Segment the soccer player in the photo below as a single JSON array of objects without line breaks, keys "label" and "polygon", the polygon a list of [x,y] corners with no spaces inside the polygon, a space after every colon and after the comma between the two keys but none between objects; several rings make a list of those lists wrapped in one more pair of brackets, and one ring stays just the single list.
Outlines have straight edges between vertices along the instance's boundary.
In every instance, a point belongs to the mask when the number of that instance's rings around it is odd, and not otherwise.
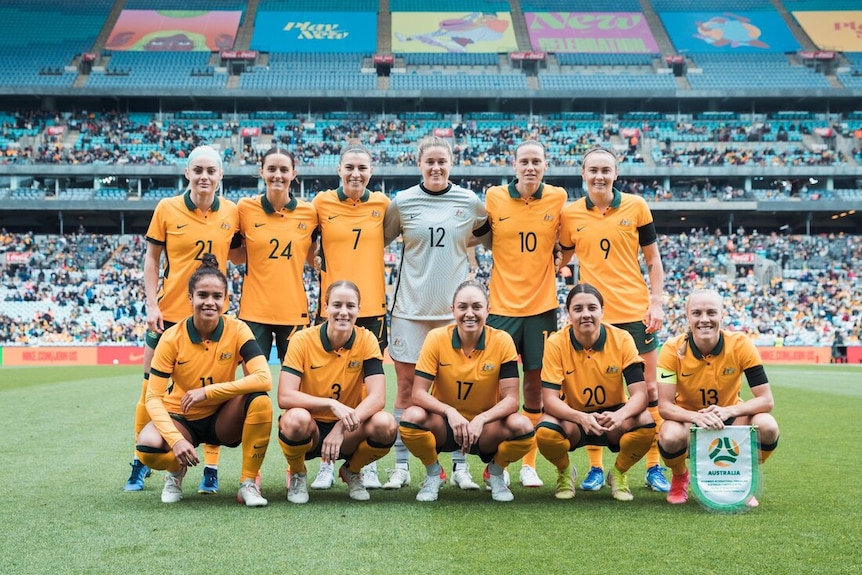
[{"label": "soccer player", "polygon": [[[450,295],[471,272],[467,249],[474,244],[477,231],[487,221],[484,205],[473,191],[451,184],[448,177],[454,159],[451,147],[445,139],[431,136],[419,141],[418,160],[423,180],[420,184],[399,192],[392,201],[386,213],[384,224],[385,244],[402,235],[402,258],[391,311],[390,355],[394,362],[397,380],[397,393],[394,404],[395,419],[400,422],[403,410],[410,406],[416,362],[425,337],[433,329],[453,322]],[[395,467],[383,489],[397,489],[409,483],[409,452],[399,438],[395,445]],[[470,474],[464,455],[459,451],[452,454],[454,466],[452,480],[459,488],[472,490],[479,489]]]},{"label": "soccer player", "polygon": [[[160,338],[152,362],[146,396],[146,408],[152,419],[139,433],[137,449],[139,459],[150,468],[168,471],[161,497],[163,503],[177,503],[183,498],[182,483],[188,467],[200,463],[195,447],[203,442],[234,447],[242,443],[242,469],[237,500],[249,507],[260,507],[268,505],[255,482],[266,453],[272,428],[272,405],[267,393],[273,387],[267,361],[248,326],[240,320],[222,314],[227,298],[227,280],[213,254],[201,255],[202,263],[188,281],[188,296],[193,308],[193,315],[167,329]],[[247,375],[237,380],[235,373],[241,362]]]},{"label": "soccer player", "polygon": [[602,322],[604,307],[603,295],[593,285],[582,283],[572,288],[567,296],[566,303],[570,323],[563,329],[551,335],[546,343],[542,370],[543,404],[545,413],[537,427],[536,434],[539,451],[557,468],[556,499],[572,499],[575,495],[576,470],[570,466],[568,452],[587,445],[606,446],[619,455],[607,479],[613,498],[619,501],[631,501],[633,497],[627,481],[627,471],[645,455],[656,435],[656,425],[647,409],[647,394],[643,371],[644,363],[629,332]]},{"label": "soccer player", "polygon": [[[190,153],[185,175],[189,183],[185,194],[160,200],[154,211],[146,236],[147,244],[144,266],[144,279],[147,331],[144,352],[144,373],[141,395],[135,411],[135,437],[150,420],[145,401],[150,366],[157,343],[164,330],[188,317],[192,312],[187,293],[188,281],[206,253],[214,254],[224,274],[228,258],[236,260],[240,241],[237,233],[240,226],[236,204],[217,195],[223,177],[222,160],[218,152],[209,146],[199,146]],[[217,493],[219,447],[204,445],[205,467],[199,489],[201,493]],[[132,463],[132,471],[124,487],[125,491],[141,491],[150,472],[136,457]],[[159,271],[163,254],[164,260],[161,282]]]},{"label": "soccer player", "polygon": [[[688,500],[689,474],[686,461],[688,451],[691,425],[711,429],[723,429],[725,425],[756,425],[759,458],[762,463],[771,456],[778,444],[779,430],[776,420],[770,413],[774,402],[767,376],[757,349],[748,334],[722,330],[723,308],[721,296],[713,290],[698,290],[690,294],[685,305],[689,332],[672,337],[663,345],[658,362],[659,378],[659,408],[665,420],[659,435],[659,447],[666,466],[672,470],[671,486],[666,500],[672,504],[683,504]],[[741,400],[740,393],[743,374],[754,397],[745,401]],[[748,503],[753,508],[759,504],[753,497]]]},{"label": "soccer player", "polygon": [[[606,298],[605,321],[630,333],[644,362],[644,372],[649,400],[649,410],[659,428],[662,420],[657,407],[656,371],[658,342],[656,334],[661,328],[664,317],[662,296],[664,275],[653,217],[645,201],[639,196],[620,192],[613,187],[618,175],[617,158],[610,150],[594,147],[583,156],[582,175],[588,195],[564,207],[561,219],[560,244],[563,250],[562,262],[568,262],[574,252],[577,256],[579,281],[593,284]],[[662,471],[657,445],[653,445],[647,455],[646,485],[654,491],[667,492],[670,486]],[[589,447],[588,452],[591,467],[580,488],[587,490],[599,490],[605,482],[601,447]],[[641,251],[644,256],[649,283],[645,282],[638,257]]]},{"label": "soccer player", "polygon": [[[295,198],[290,192],[290,185],[296,176],[295,161],[292,152],[274,146],[264,154],[261,161],[260,176],[265,183],[265,194],[239,199],[238,208],[246,270],[237,316],[249,325],[261,349],[268,356],[274,340],[279,360],[283,361],[291,336],[309,325],[308,304],[303,276],[305,262],[313,260],[313,246],[312,235],[318,224],[316,211],[312,204]],[[279,297],[272,298],[272,289],[278,285]]]},{"label": "soccer player", "polygon": [[[483,244],[490,243],[493,259],[490,281],[490,311],[488,325],[508,332],[513,338],[523,366],[523,411],[535,427],[542,415],[541,371],[544,345],[546,338],[557,329],[557,312],[558,308],[554,251],[559,230],[560,214],[568,196],[565,189],[543,183],[543,176],[548,164],[543,144],[529,139],[516,147],[514,161],[516,179],[507,185],[494,186],[487,190],[485,204],[492,233],[482,239]],[[544,484],[536,472],[536,449],[532,449],[523,459],[520,471],[520,482],[525,487],[540,487]]]},{"label": "soccer player", "polygon": [[379,345],[373,333],[355,325],[360,309],[360,292],[353,282],[341,280],[330,283],[325,296],[327,322],[300,332],[293,338],[282,367],[278,392],[278,404],[284,411],[279,421],[279,442],[288,463],[290,474],[287,498],[290,502],[301,504],[309,501],[305,460],[321,457],[327,464],[346,458],[338,474],[347,485],[349,497],[362,502],[370,498],[360,475],[360,468],[387,455],[395,440],[397,429],[393,416],[385,411],[385,378]]},{"label": "soccer player", "polygon": [[455,324],[432,329],[423,343],[416,367],[412,396],[413,405],[404,411],[399,430],[406,446],[426,466],[426,476],[416,497],[418,501],[428,502],[437,500],[439,490],[445,482],[437,453],[456,450],[477,455],[488,464],[489,476],[488,482],[493,501],[512,501],[513,496],[503,477],[504,468],[520,459],[535,446],[535,431],[530,420],[518,412],[519,397],[518,358],[513,340],[505,331],[486,326],[489,299],[481,285],[473,281],[466,281],[456,288],[452,304]]},{"label": "soccer player", "polygon": [[[350,141],[342,151],[338,168],[341,184],[338,189],[319,192],[312,201],[319,215],[320,245],[320,293],[325,293],[332,282],[342,278],[354,281],[363,297],[363,305],[355,324],[370,330],[377,338],[381,354],[388,345],[386,321],[386,298],[383,221],[390,199],[384,194],[366,189],[373,172],[371,153],[356,141]],[[309,485],[313,489],[327,489],[332,486],[334,478],[334,465],[322,461],[316,479]],[[382,488],[375,462],[362,469],[363,485],[368,489]],[[317,323],[327,320],[325,306],[320,305],[317,316]]]}]

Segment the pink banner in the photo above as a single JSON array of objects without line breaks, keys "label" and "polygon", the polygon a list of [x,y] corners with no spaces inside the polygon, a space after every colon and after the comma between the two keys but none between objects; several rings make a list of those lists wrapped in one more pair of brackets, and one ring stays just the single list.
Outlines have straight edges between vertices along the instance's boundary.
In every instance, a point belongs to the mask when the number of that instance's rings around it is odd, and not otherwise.
[{"label": "pink banner", "polygon": [[524,13],[533,50],[551,52],[600,53],[660,53],[658,47],[643,13],[626,12],[622,13],[587,12],[542,12],[538,13]]}]

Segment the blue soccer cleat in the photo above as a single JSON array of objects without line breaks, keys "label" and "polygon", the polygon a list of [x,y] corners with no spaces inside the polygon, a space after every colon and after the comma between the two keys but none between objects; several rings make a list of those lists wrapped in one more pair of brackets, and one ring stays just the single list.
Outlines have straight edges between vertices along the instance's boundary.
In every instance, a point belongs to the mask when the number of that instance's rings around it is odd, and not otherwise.
[{"label": "blue soccer cleat", "polygon": [[658,465],[655,465],[647,469],[645,477],[645,485],[654,492],[668,493],[670,489],[670,485],[663,473],[664,469]]},{"label": "blue soccer cleat", "polygon": [[217,494],[219,489],[218,476],[218,468],[204,467],[202,480],[198,488],[198,493],[203,494]]},{"label": "blue soccer cleat", "polygon": [[599,491],[604,484],[605,480],[603,469],[599,467],[591,467],[580,487],[582,490],[589,491]]},{"label": "blue soccer cleat", "polygon": [[131,464],[132,470],[128,479],[124,486],[124,491],[130,492],[133,491],[142,491],[144,487],[144,480],[152,474],[151,469],[138,460],[136,458]]}]

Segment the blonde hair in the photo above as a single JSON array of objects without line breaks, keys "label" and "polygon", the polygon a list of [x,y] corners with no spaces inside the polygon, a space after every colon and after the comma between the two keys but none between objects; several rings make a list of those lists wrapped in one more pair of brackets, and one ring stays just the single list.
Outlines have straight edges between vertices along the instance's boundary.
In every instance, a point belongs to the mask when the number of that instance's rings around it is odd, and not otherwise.
[{"label": "blonde hair", "polygon": [[437,136],[428,136],[419,141],[418,147],[418,160],[421,160],[425,152],[429,149],[435,147],[441,147],[446,150],[450,160],[453,160],[454,156],[452,148],[448,141]]}]

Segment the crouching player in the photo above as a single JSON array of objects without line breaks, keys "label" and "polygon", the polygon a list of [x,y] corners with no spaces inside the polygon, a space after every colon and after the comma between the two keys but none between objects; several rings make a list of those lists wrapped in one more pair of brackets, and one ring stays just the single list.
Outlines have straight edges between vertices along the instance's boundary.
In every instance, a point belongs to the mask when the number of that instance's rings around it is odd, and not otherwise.
[{"label": "crouching player", "polygon": [[[268,446],[272,424],[272,405],[267,393],[272,387],[271,375],[266,360],[248,326],[239,319],[222,315],[227,294],[227,279],[220,270],[215,255],[204,254],[201,265],[189,279],[189,296],[193,309],[193,316],[172,326],[161,336],[152,362],[145,404],[152,421],[143,428],[138,438],[137,456],[149,468],[168,471],[161,498],[164,503],[177,503],[183,498],[182,484],[187,468],[200,462],[194,447],[202,443],[233,447],[242,444],[242,470],[237,500],[250,507],[260,507],[268,505],[255,482]],[[240,362],[244,363],[245,376],[235,380],[237,367]]]},{"label": "crouching player", "polygon": [[543,402],[545,413],[537,427],[536,434],[539,451],[557,468],[556,499],[572,499],[575,495],[576,469],[570,467],[569,452],[587,445],[607,446],[619,455],[607,479],[614,500],[629,501],[634,499],[627,482],[627,471],[647,453],[656,435],[656,424],[647,410],[647,392],[643,369],[644,363],[630,334],[623,330],[601,322],[603,314],[603,297],[591,284],[578,284],[569,292],[566,302],[570,324],[549,337],[545,347],[542,372]]},{"label": "crouching player", "polygon": [[[689,331],[670,339],[663,345],[659,358],[659,406],[664,422],[659,437],[659,448],[664,461],[673,474],[667,501],[673,505],[687,502],[690,479],[687,462],[691,425],[711,429],[722,429],[726,425],[756,425],[759,460],[764,463],[777,447],[779,431],[776,420],[770,415],[774,402],[767,376],[757,349],[747,334],[721,330],[723,311],[721,295],[711,290],[697,290],[689,296],[685,307]],[[743,373],[754,397],[743,402],[739,395]],[[759,503],[753,498],[747,503],[753,508]]]}]

